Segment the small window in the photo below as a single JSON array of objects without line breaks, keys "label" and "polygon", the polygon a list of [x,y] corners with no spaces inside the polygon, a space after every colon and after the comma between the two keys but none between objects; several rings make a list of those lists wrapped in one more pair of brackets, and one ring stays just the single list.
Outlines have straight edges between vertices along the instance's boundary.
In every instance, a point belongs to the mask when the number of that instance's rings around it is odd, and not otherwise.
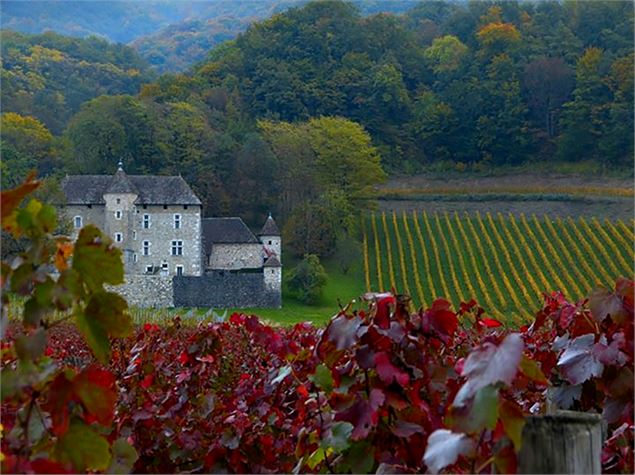
[{"label": "small window", "polygon": [[181,265],[177,265],[175,269],[176,269],[176,275],[178,276],[182,276],[183,274],[183,266]]},{"label": "small window", "polygon": [[270,239],[268,242],[269,245],[272,245],[272,241]]},{"label": "small window", "polygon": [[121,203],[121,199],[119,198],[116,199],[116,204],[120,204]]},{"label": "small window", "polygon": [[77,229],[81,228],[82,226],[82,217],[80,216],[75,216],[74,219],[74,228]]},{"label": "small window", "polygon": [[163,205],[163,209],[166,210],[168,209],[168,206],[167,205]]},{"label": "small window", "polygon": [[188,205],[184,205],[183,208],[185,210],[189,209],[188,208]]},{"label": "small window", "polygon": [[174,229],[180,229],[181,227],[181,215],[179,214],[175,214],[174,217]]},{"label": "small window", "polygon": [[135,252],[133,255],[133,262],[137,263],[136,262],[138,261],[138,256]]},{"label": "small window", "polygon": [[169,269],[168,264],[167,262],[163,262],[161,267],[161,271],[162,275],[166,275],[169,273]]},{"label": "small window", "polygon": [[132,231],[132,236],[133,240],[136,240],[137,238],[137,233],[136,231]]},{"label": "small window", "polygon": [[122,240],[122,233],[115,233],[115,241],[118,242],[122,242],[123,238]]},{"label": "small window", "polygon": [[115,213],[115,218],[119,220],[122,218],[122,211],[120,210],[116,210]]},{"label": "small window", "polygon": [[153,273],[153,267],[151,264],[150,266],[146,266],[145,271],[145,272],[149,274]]},{"label": "small window", "polygon": [[181,240],[173,240],[171,244],[171,254],[174,256],[182,256],[183,254],[183,241]]},{"label": "small window", "polygon": [[143,245],[142,249],[144,257],[145,256],[149,256],[150,254],[150,242],[148,241],[143,241]]},{"label": "small window", "polygon": [[90,209],[92,209],[92,204],[88,204],[87,207]]},{"label": "small window", "polygon": [[143,209],[147,209],[147,205],[145,203],[143,206]]},{"label": "small window", "polygon": [[144,214],[143,217],[143,228],[145,229],[149,229],[150,227],[150,215],[148,214]]}]

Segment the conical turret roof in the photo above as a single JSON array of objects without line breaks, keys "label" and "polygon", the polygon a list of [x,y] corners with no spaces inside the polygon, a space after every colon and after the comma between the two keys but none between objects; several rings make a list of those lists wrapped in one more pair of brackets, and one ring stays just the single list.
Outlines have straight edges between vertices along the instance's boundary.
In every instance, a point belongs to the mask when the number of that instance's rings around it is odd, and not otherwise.
[{"label": "conical turret roof", "polygon": [[276,224],[274,219],[272,217],[270,213],[259,234],[261,236],[280,236],[281,234]]},{"label": "conical turret roof", "polygon": [[109,185],[105,191],[105,193],[113,194],[118,193],[126,193],[139,194],[137,189],[132,182],[128,176],[120,166]]}]

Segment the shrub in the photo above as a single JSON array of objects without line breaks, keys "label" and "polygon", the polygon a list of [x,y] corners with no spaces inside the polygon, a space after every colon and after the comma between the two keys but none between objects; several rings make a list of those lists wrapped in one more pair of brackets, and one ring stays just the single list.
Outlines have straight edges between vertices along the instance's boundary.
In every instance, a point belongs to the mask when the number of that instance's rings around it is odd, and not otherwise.
[{"label": "shrub", "polygon": [[297,299],[304,303],[312,305],[318,303],[321,297],[323,288],[327,281],[327,275],[317,255],[307,254],[299,264],[288,273],[287,280],[287,286]]}]

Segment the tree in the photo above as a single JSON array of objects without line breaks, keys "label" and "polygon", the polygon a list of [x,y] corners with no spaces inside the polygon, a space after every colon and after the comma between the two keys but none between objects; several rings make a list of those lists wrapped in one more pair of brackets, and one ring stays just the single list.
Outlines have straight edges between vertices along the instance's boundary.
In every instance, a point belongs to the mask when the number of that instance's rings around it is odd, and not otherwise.
[{"label": "tree", "polygon": [[66,160],[67,170],[79,173],[113,173],[118,162],[122,160],[128,173],[157,173],[161,159],[161,152],[157,144],[155,126],[156,120],[143,102],[131,96],[101,96],[84,104],[81,111],[74,116],[64,133],[70,145]]},{"label": "tree", "polygon": [[50,131],[38,120],[33,117],[25,116],[11,112],[2,113],[0,120],[1,125],[0,132],[0,146],[2,150],[2,188],[18,185],[30,169],[35,169],[42,175],[48,175],[53,171],[57,157],[57,151],[54,147],[54,138]]},{"label": "tree", "polygon": [[434,39],[431,46],[425,50],[424,56],[432,65],[433,71],[437,74],[441,74],[456,71],[460,66],[463,59],[468,52],[468,47],[461,42],[456,36],[451,35],[447,35],[442,37]]},{"label": "tree", "polygon": [[386,175],[381,166],[379,154],[371,142],[371,138],[361,126],[347,119],[335,117],[322,117],[315,119],[311,119],[306,125],[308,132],[309,144],[315,155],[317,168],[316,174],[318,182],[328,191],[333,190],[340,190],[352,201],[371,196],[376,186],[386,179]]},{"label": "tree", "polygon": [[567,65],[562,58],[552,58],[542,57],[531,62],[525,67],[522,84],[529,108],[537,122],[541,124],[549,138],[554,137],[556,133],[556,118],[564,102],[570,97],[574,84],[574,77],[573,72]]},{"label": "tree", "polygon": [[604,52],[598,48],[592,47],[586,49],[584,53],[579,59],[576,66],[576,87],[573,93],[573,100],[564,104],[564,109],[561,123],[563,128],[558,145],[558,156],[562,159],[574,161],[598,158],[597,145],[602,135],[608,116],[610,96],[610,90],[603,76]]},{"label": "tree", "polygon": [[359,241],[348,234],[340,233],[337,238],[335,244],[335,250],[334,259],[342,272],[346,276],[355,264],[361,261],[362,254]]},{"label": "tree", "polygon": [[297,299],[304,303],[311,305],[317,304],[320,300],[323,288],[327,281],[327,275],[317,256],[312,254],[307,254],[300,263],[287,274],[287,286]]}]

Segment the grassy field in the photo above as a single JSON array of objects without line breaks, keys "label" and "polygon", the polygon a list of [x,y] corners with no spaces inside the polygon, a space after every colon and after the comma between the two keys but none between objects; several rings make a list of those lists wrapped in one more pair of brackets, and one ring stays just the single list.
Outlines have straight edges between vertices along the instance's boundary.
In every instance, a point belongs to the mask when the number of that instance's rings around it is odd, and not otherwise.
[{"label": "grassy field", "polygon": [[358,263],[347,275],[342,274],[335,262],[325,261],[324,265],[328,275],[328,279],[320,303],[313,306],[306,305],[292,298],[283,286],[283,304],[281,309],[258,308],[246,309],[230,309],[230,311],[240,311],[251,314],[255,314],[265,320],[285,325],[308,321],[318,324],[323,324],[339,311],[338,302],[344,306],[364,293],[364,277],[362,263]]},{"label": "grassy field", "polygon": [[633,275],[633,225],[618,221],[578,220],[531,216],[473,215],[381,212],[366,219],[364,229],[365,288],[375,290],[396,289],[411,296],[417,305],[429,305],[435,298],[443,296],[456,304],[474,297],[490,314],[506,321],[523,321],[541,306],[543,291],[561,290],[569,299],[580,299],[596,286],[612,287],[616,277]]}]

